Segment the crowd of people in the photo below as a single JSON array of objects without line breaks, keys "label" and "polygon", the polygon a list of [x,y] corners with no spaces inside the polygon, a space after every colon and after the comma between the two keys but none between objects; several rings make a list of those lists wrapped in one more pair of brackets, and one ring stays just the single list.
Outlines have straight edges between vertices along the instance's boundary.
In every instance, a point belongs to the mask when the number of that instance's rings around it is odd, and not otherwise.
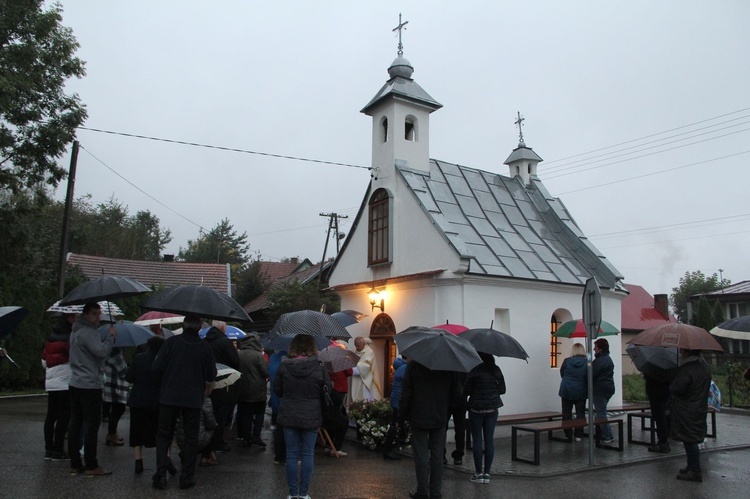
[{"label": "crowd of people", "polygon": [[[45,460],[70,462],[70,474],[96,478],[111,475],[97,460],[99,428],[103,420],[108,424],[104,445],[125,446],[118,427],[127,406],[130,412],[128,445],[132,448],[135,474],[144,472],[144,448],[155,448],[155,473],[151,476],[154,489],[167,488],[167,474],[178,474],[171,453],[175,441],[179,450],[179,488],[194,487],[196,466],[216,466],[220,453],[230,451],[225,432],[236,412],[237,438],[245,446],[267,447],[261,437],[267,405],[271,408],[274,464],[285,465],[290,498],[309,498],[314,465],[314,450],[321,428],[331,439],[325,453],[339,457],[348,455],[342,448],[350,425],[346,408],[351,402],[383,398],[375,357],[367,337],[354,338],[357,365],[336,370],[318,359],[318,347],[312,335],[295,335],[287,348],[267,356],[256,333],[232,342],[225,334],[227,324],[215,320],[203,339],[199,335],[202,319],[189,315],[184,318],[182,334],[165,339],[160,330],[139,348],[128,367],[123,350],[113,346],[118,331],[111,326],[105,335],[99,334],[100,306],[89,302],[79,316],[64,313],[45,344],[42,361],[47,373],[48,411],[44,426]],[[392,417],[382,450],[385,460],[400,460],[396,448],[404,441],[408,422],[418,487],[409,496],[422,499],[441,495],[443,465],[447,463],[447,431],[452,418],[456,445],[451,454],[454,464],[462,464],[465,449],[471,450],[475,471],[469,481],[480,484],[489,484],[494,454],[494,430],[506,388],[504,376],[492,355],[480,353],[482,362],[468,373],[435,371],[405,357],[394,359],[391,398]],[[646,377],[646,387],[658,438],[650,452],[670,453],[669,438],[683,442],[688,463],[676,478],[701,482],[699,444],[705,436],[705,419],[711,375],[699,352],[682,351],[680,366],[671,377]],[[562,420],[584,419],[588,396],[587,357],[583,344],[576,343],[560,367]],[[614,393],[614,367],[607,340],[601,337],[594,343],[592,408],[598,418],[607,418],[607,404]],[[215,382],[219,368],[237,372],[240,381],[221,385]],[[595,438],[600,444],[614,441],[610,427],[598,424]],[[581,441],[582,427],[565,432],[570,440]],[[348,348],[344,342],[332,342],[329,348]]]}]

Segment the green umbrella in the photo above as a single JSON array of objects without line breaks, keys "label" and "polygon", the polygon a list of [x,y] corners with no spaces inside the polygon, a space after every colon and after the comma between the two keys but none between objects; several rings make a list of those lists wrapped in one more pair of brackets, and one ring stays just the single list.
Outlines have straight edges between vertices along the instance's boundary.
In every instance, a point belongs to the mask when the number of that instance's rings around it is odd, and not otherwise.
[{"label": "green umbrella", "polygon": [[[586,338],[586,329],[582,319],[569,321],[561,325],[555,334],[556,337],[577,338]],[[609,323],[602,320],[599,327],[598,336],[611,336],[621,333],[616,327]]]}]

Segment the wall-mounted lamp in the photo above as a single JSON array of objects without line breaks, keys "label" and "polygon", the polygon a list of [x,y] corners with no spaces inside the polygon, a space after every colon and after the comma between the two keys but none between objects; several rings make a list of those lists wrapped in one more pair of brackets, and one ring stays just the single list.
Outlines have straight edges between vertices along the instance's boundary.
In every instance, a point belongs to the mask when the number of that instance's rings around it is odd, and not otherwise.
[{"label": "wall-mounted lamp", "polygon": [[384,294],[381,294],[378,290],[373,287],[368,293],[369,299],[371,306],[371,311],[374,311],[374,308],[379,308],[384,313]]}]

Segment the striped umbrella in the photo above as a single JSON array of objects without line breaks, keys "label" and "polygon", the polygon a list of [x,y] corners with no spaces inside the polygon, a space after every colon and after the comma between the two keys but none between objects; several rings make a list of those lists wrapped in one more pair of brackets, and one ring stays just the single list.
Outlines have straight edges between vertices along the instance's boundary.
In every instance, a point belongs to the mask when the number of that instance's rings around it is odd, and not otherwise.
[{"label": "striped umbrella", "polygon": [[[83,309],[84,304],[76,305],[60,305],[61,300],[59,300],[47,309],[47,312],[70,314],[81,314]],[[99,301],[98,303],[104,312],[110,311],[112,316],[120,316],[124,315],[123,311],[114,303],[107,301]]]}]

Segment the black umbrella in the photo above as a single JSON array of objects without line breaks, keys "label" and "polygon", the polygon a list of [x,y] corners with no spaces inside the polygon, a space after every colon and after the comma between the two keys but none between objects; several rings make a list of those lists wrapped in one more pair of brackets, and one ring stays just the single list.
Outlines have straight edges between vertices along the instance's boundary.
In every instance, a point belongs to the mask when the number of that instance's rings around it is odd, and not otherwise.
[{"label": "black umbrella", "polygon": [[678,349],[675,347],[665,347],[639,346],[631,344],[626,347],[626,351],[632,360],[636,368],[641,372],[652,377],[663,379],[668,372],[678,367]]},{"label": "black umbrella", "polygon": [[474,346],[477,351],[501,357],[506,357],[517,358],[522,360],[526,360],[530,357],[525,350],[517,340],[508,334],[489,328],[479,328],[468,330],[460,334],[460,337],[467,340]]},{"label": "black umbrella", "polygon": [[74,305],[126,297],[137,295],[151,291],[150,288],[136,280],[121,276],[104,275],[95,279],[85,282],[76,287],[60,301],[60,305]]},{"label": "black umbrella", "polygon": [[193,285],[182,285],[155,293],[140,305],[142,309],[174,313],[182,315],[194,315],[204,318],[232,321],[253,322],[240,305],[232,298],[209,287]]},{"label": "black umbrella", "polygon": [[711,329],[710,333],[714,335],[732,339],[745,340],[750,340],[750,315],[746,315],[728,320]]},{"label": "black umbrella", "polygon": [[[291,341],[297,334],[282,334],[282,335],[267,333],[260,342],[266,350],[283,351],[288,351]],[[331,339],[323,336],[313,336],[316,346],[319,351],[323,350],[331,344]]]},{"label": "black umbrella", "polygon": [[363,318],[369,315],[353,310],[345,310],[337,312],[331,314],[331,316],[339,321],[345,327],[349,326],[356,323],[359,323]]},{"label": "black umbrella", "polygon": [[467,340],[443,330],[424,327],[413,326],[395,336],[395,341],[401,354],[419,363],[432,370],[468,372],[482,362],[473,345]]},{"label": "black umbrella", "polygon": [[19,306],[6,306],[4,307],[0,307],[0,340],[4,338],[15,331],[23,319],[29,312],[27,309]]},{"label": "black umbrella", "polygon": [[329,338],[351,339],[351,335],[339,321],[330,315],[310,310],[302,310],[300,311],[282,314],[270,332],[277,335],[290,334],[308,334],[312,336],[321,336]]}]

